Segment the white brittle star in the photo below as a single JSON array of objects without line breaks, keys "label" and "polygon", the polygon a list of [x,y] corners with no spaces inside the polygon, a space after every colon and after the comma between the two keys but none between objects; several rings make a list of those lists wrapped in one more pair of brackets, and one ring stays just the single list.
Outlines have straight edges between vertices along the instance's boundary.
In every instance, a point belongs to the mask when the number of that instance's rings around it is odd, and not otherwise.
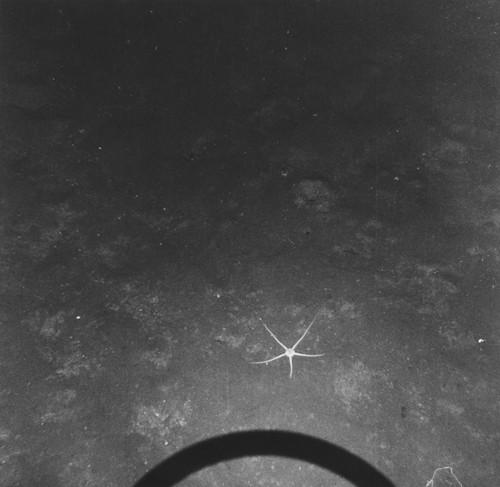
[{"label": "white brittle star", "polygon": [[288,357],[290,366],[290,378],[292,378],[293,370],[293,364],[292,359],[294,356],[313,357],[319,357],[324,355],[324,353],[318,354],[307,354],[294,351],[297,346],[303,339],[309,330],[319,314],[319,311],[313,319],[303,334],[295,344],[290,348],[286,347],[273,333],[263,322],[263,324],[266,329],[275,340],[285,351],[285,352],[273,358],[263,361],[249,362],[255,364],[266,364],[285,356]]}]

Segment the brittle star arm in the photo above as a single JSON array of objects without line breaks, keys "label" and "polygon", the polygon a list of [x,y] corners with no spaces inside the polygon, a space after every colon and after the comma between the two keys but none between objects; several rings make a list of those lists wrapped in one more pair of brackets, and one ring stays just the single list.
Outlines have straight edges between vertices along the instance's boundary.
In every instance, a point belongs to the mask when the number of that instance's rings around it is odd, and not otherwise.
[{"label": "brittle star arm", "polygon": [[255,361],[249,362],[252,364],[266,364],[276,360],[287,355],[284,353],[277,356],[267,360],[259,361]]},{"label": "brittle star arm", "polygon": [[[306,329],[302,336],[301,336],[297,342],[293,345],[292,350],[294,350],[297,345],[301,342],[306,335],[309,330],[315,321],[318,315],[319,315],[319,311],[318,311],[309,325]],[[297,352],[296,355],[299,355]]]},{"label": "brittle star arm", "polygon": [[319,357],[324,355],[324,353],[318,354],[306,354],[298,352],[295,352],[292,347],[292,349],[289,349],[290,353],[285,352],[285,354],[282,354],[288,356],[290,365],[290,376],[288,377],[292,378],[293,372],[293,365],[292,358],[293,356],[314,357]]},{"label": "brittle star arm", "polygon": [[[279,345],[287,351],[288,350],[289,350],[274,334],[266,325],[264,322],[263,324],[266,329],[276,341]],[[280,357],[282,356],[281,354]],[[293,350],[293,347],[292,348]]]}]

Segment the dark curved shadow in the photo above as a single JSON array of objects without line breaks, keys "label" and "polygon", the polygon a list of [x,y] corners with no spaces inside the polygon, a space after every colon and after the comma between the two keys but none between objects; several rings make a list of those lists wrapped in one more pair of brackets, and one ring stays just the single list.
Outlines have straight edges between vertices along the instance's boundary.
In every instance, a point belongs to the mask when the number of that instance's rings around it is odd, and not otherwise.
[{"label": "dark curved shadow", "polygon": [[208,439],[190,446],[173,455],[157,466],[136,483],[134,487],[146,487],[173,486],[190,475],[204,468],[222,462],[244,457],[259,456],[272,456],[285,457],[305,461],[323,468],[344,478],[359,487],[395,487],[393,483],[380,472],[364,460],[342,448],[323,440],[303,434],[283,431],[261,430],[232,433]]}]

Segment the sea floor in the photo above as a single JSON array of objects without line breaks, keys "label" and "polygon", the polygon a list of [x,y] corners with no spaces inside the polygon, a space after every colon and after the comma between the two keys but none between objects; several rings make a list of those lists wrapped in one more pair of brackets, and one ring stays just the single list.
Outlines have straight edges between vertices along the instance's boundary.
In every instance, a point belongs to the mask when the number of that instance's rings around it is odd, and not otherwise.
[{"label": "sea floor", "polygon": [[[231,432],[266,428],[306,433],[345,448],[373,465],[399,487],[495,487],[500,473],[500,344],[498,276],[499,267],[500,201],[498,166],[500,151],[500,8],[491,1],[391,2],[318,2],[4,2],[0,3],[0,485],[7,487],[130,486],[165,458],[198,441]],[[178,485],[193,486],[345,486],[348,481],[307,463],[255,455],[205,469]],[[316,318],[295,351],[322,357],[293,357],[293,376],[287,355],[267,364],[253,364],[282,354],[298,340]]]}]

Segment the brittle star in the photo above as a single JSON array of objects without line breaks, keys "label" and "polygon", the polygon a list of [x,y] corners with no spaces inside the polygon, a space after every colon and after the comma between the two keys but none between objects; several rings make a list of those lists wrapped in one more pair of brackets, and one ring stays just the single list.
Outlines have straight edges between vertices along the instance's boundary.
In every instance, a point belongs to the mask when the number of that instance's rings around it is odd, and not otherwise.
[{"label": "brittle star", "polygon": [[288,357],[290,366],[290,378],[292,378],[293,370],[293,364],[292,360],[294,356],[311,357],[319,357],[324,355],[324,353],[318,354],[307,354],[295,351],[295,349],[298,345],[303,339],[309,330],[319,314],[319,311],[313,319],[305,331],[296,343],[290,348],[286,347],[273,333],[263,322],[263,324],[266,329],[275,340],[285,351],[285,352],[277,356],[267,360],[259,361],[249,363],[256,364],[267,364],[285,356]]}]

